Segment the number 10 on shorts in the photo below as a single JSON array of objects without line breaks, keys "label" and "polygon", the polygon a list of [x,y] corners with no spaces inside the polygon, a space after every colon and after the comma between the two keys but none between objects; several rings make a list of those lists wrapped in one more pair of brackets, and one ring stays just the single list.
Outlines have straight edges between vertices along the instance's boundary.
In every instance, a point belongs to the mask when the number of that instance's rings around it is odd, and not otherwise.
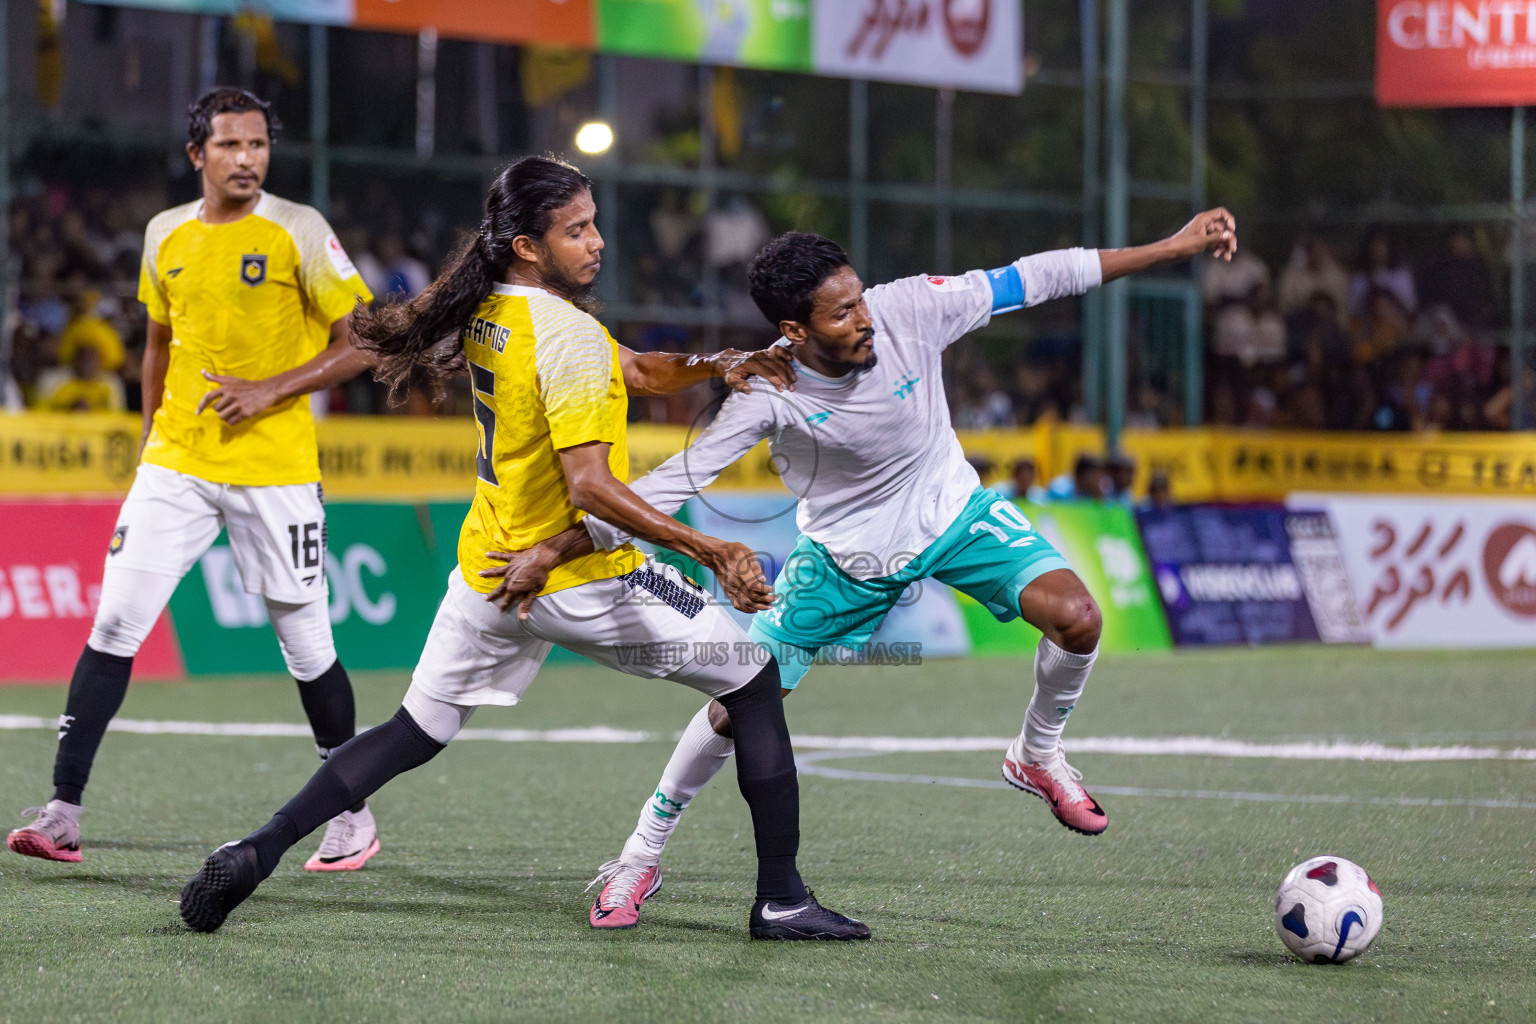
[{"label": "number 10 on shorts", "polygon": [[[995,536],[998,541],[1014,548],[1023,547],[1035,542],[1037,538],[1033,531],[1032,525],[1016,505],[1007,501],[998,501],[993,504],[988,513],[1002,524],[1001,527],[989,522],[983,521],[972,523],[969,533],[974,534],[985,531]],[[1011,540],[1004,529],[1025,534]]]},{"label": "number 10 on shorts", "polygon": [[293,565],[295,569],[318,567],[321,563],[321,525],[318,521],[301,524],[291,524],[288,528],[290,537]]}]

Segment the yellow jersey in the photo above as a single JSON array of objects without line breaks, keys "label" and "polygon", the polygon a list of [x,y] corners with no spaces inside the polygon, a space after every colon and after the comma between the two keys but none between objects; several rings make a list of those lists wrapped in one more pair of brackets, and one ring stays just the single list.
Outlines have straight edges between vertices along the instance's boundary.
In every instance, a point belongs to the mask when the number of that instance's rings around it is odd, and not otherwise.
[{"label": "yellow jersey", "polygon": [[[609,467],[616,478],[628,479],[626,414],[628,402],[616,343],[596,319],[550,293],[537,288],[497,284],[464,328],[460,340],[469,365],[479,440],[476,494],[460,534],[457,557],[467,585],[483,594],[493,591],[500,580],[479,577],[479,569],[504,564],[485,557],[487,552],[523,550],[576,524],[585,515],[572,505],[557,451],[590,442],[609,442]],[[553,569],[541,593],[552,593],[581,584],[622,575],[642,565],[643,555],[630,544],[616,550],[594,552]]]},{"label": "yellow jersey", "polygon": [[263,193],[252,214],[229,224],[207,224],[198,219],[201,201],[166,210],[150,221],[146,233],[138,296],[153,320],[172,329],[163,397],[143,453],[143,461],[220,484],[283,485],[320,481],[314,426],[307,395],[292,397],[235,426],[226,425],[211,408],[197,416],[197,403],[216,385],[202,377],[203,370],[250,379],[265,378],[302,365],[328,347],[331,325],[373,297],[323,217],[312,208]]}]

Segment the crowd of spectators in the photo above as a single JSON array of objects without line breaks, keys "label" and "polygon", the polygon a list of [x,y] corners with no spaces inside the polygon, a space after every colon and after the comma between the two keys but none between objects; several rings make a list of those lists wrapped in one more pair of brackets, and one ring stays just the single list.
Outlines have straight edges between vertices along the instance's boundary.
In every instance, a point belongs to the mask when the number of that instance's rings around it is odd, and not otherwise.
[{"label": "crowd of spectators", "polygon": [[[11,342],[10,366],[0,367],[0,407],[10,411],[137,411],[142,408],[141,367],[145,337],[145,309],[137,299],[144,223],[167,204],[158,190],[67,189],[59,185],[15,201],[10,212],[10,306],[5,319]],[[444,247],[439,233],[405,226],[397,208],[387,210],[378,227],[337,217],[338,233],[370,290],[378,297],[416,295],[429,284]],[[387,412],[384,391],[365,377],[313,401],[317,412]],[[406,411],[432,412],[418,404]],[[417,220],[430,227],[433,218],[422,216]]]},{"label": "crowd of spectators", "polygon": [[[1508,345],[1509,316],[1497,262],[1473,230],[1458,227],[1446,232],[1438,246],[1407,257],[1388,228],[1368,230],[1355,262],[1346,264],[1326,237],[1311,232],[1299,239],[1278,275],[1251,249],[1242,249],[1231,263],[1210,261],[1200,267],[1199,285],[1204,301],[1205,361],[1203,423],[1261,429],[1394,430],[1504,430],[1510,427],[1512,380]],[[1084,421],[1080,344],[1070,325],[1055,324],[1031,341],[1012,362],[986,358],[978,345],[962,343],[952,350],[949,366],[953,420],[959,428],[980,429],[1028,425],[1043,420]],[[1131,428],[1180,425],[1185,419],[1177,396],[1133,381],[1124,422]],[[1536,373],[1528,364],[1521,375],[1528,408],[1536,404]],[[1130,351],[1132,365],[1143,354]]]},{"label": "crowd of spectators", "polygon": [[1493,263],[1469,229],[1451,228],[1436,250],[1410,261],[1389,229],[1377,227],[1368,231],[1352,266],[1346,266],[1327,239],[1315,233],[1302,237],[1274,282],[1269,265],[1248,249],[1230,263],[1207,263],[1201,281],[1209,328],[1206,421],[1217,425],[1268,428],[1351,430],[1508,430],[1511,379],[1508,349],[1502,342],[1509,325]]},{"label": "crowd of spectators", "polygon": [[[1200,271],[1207,344],[1203,420],[1209,424],[1251,428],[1357,430],[1507,430],[1512,402],[1507,310],[1486,240],[1462,227],[1446,232],[1437,250],[1406,256],[1389,229],[1369,230],[1354,262],[1347,266],[1328,239],[1315,233],[1300,238],[1278,276],[1249,248],[1229,263],[1207,262]],[[11,410],[135,410],[141,407],[140,368],[145,331],[143,306],[136,301],[143,224],[166,203],[158,192],[49,187],[14,202],[10,212],[10,301],[11,361],[0,373],[0,405]],[[989,429],[1085,419],[1077,309],[1069,302],[1038,310],[1033,340],[1010,346],[1019,358],[999,361],[968,340],[950,349],[946,366],[954,423],[961,429]],[[702,270],[733,296],[746,261],[768,233],[762,216],[739,202],[701,216],[680,193],[664,191],[647,218],[653,244],[641,247],[627,299],[640,305],[690,306],[700,303],[699,281],[677,275],[682,266]],[[426,287],[453,238],[453,228],[429,209],[373,196],[369,216],[351,216],[343,203],[332,215],[343,244],[375,296],[412,296]],[[1139,383],[1128,397],[1127,427],[1152,427],[1183,422],[1182,410],[1155,388]],[[697,330],[659,325],[614,325],[621,340],[635,348],[696,348],[704,341]],[[365,377],[316,400],[317,411],[389,412],[383,391]],[[693,423],[709,396],[636,402],[637,417]],[[405,406],[407,412],[467,411],[467,392],[434,409],[418,396]],[[763,338],[713,337],[714,343],[756,348]],[[1536,401],[1536,374],[1527,368],[1521,382]]]}]

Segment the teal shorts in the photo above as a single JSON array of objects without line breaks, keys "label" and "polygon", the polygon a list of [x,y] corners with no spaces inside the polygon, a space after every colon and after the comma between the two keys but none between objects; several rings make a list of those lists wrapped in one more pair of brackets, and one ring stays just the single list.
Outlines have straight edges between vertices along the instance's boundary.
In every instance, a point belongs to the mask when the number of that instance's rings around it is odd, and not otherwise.
[{"label": "teal shorts", "polygon": [[783,688],[792,689],[808,669],[812,658],[824,646],[862,649],[911,584],[931,577],[968,595],[987,607],[1000,622],[1019,617],[1019,597],[1024,588],[1044,573],[1070,566],[1032,525],[1017,505],[990,489],[978,488],[946,532],[896,574],[860,581],[847,575],[823,546],[802,535],[775,582],[775,606],[755,615],[748,635],[778,655]]}]

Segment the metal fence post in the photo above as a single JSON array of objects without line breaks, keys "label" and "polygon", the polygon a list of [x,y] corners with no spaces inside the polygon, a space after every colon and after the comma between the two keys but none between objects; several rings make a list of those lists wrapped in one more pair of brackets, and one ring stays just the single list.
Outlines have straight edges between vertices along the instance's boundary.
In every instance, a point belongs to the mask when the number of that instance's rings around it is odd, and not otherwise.
[{"label": "metal fence post", "polygon": [[310,76],[311,205],[324,215],[329,216],[330,180],[329,119],[329,60],[327,27],[323,25],[311,25],[309,31]]},{"label": "metal fence post", "polygon": [[1511,252],[1511,319],[1510,356],[1511,389],[1510,430],[1522,430],[1525,424],[1525,407],[1523,381],[1525,346],[1525,299],[1524,290],[1526,266],[1525,249],[1525,143],[1526,107],[1513,107],[1511,125],[1511,203],[1513,226]]},{"label": "metal fence post", "polygon": [[855,269],[864,276],[869,273],[868,256],[869,234],[867,183],[868,179],[868,131],[869,113],[867,80],[855,79],[849,82],[849,167],[850,181],[849,204],[850,240],[849,253]]},{"label": "metal fence post", "polygon": [[[1128,0],[1109,0],[1109,14],[1106,77],[1107,92],[1106,113],[1108,152],[1105,205],[1106,244],[1111,248],[1124,248],[1128,243],[1128,144],[1126,114],[1126,98],[1128,50]],[[1105,418],[1106,448],[1111,452],[1118,448],[1124,420],[1126,393],[1126,351],[1129,317],[1126,281],[1122,279],[1106,285],[1105,375],[1107,388]]]},{"label": "metal fence post", "polygon": [[[1083,246],[1096,247],[1100,245],[1100,183],[1101,84],[1098,0],[1080,0],[1081,61],[1083,84],[1082,194]],[[1085,417],[1092,423],[1100,418],[1102,387],[1103,316],[1103,292],[1094,288],[1082,298],[1082,360],[1081,381]]]}]

